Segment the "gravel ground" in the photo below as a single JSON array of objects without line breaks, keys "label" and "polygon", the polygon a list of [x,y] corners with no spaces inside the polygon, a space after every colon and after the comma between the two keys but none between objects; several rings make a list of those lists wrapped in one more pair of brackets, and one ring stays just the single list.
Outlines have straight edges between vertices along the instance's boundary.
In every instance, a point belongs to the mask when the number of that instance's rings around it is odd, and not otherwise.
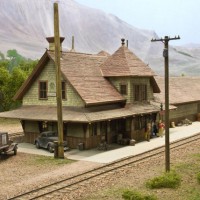
[{"label": "gravel ground", "polygon": [[1,186],[0,195],[0,199],[5,200],[8,196],[10,197],[19,193],[48,184],[55,181],[60,179],[64,176],[69,177],[73,175],[78,174],[101,165],[97,163],[88,162],[84,161],[80,161],[67,164],[52,164],[48,162],[38,162],[38,159],[45,157],[43,156],[32,155],[21,153],[19,153],[15,156],[11,155],[7,156],[1,156],[0,163],[0,178]]},{"label": "gravel ground", "polygon": [[[0,162],[0,183],[1,181],[0,199],[5,200],[8,196],[10,197],[19,193],[48,184],[64,176],[69,176],[86,171],[101,165],[103,164],[83,161],[74,162],[69,164],[60,164],[38,163],[37,160],[40,156],[19,153],[15,156],[1,157]],[[94,181],[87,185],[78,189],[71,194],[73,199],[82,200],[92,200],[96,199],[107,200],[122,199],[116,196],[120,187],[131,187],[136,186],[136,188],[141,188],[146,179],[159,175],[164,171],[164,155],[150,159],[145,162],[140,163],[125,171],[121,171],[111,176],[101,179],[103,180]],[[186,162],[192,158],[189,155],[200,152],[199,141],[193,144],[175,151],[171,151],[171,166],[173,166],[180,162]],[[179,199],[179,195],[177,193],[168,191],[158,190],[156,192],[157,196],[162,196],[161,200],[168,199],[173,195],[173,199]],[[116,191],[111,195],[104,191],[111,187]],[[66,194],[56,199],[68,199]],[[0,125],[0,130],[6,127],[1,124]],[[186,182],[190,180],[190,176]],[[13,129],[14,131],[14,124]]]},{"label": "gravel ground", "polygon": [[[16,156],[10,155],[10,156],[1,158],[0,163],[0,183],[1,181],[0,199],[5,200],[8,196],[10,197],[24,191],[36,188],[43,185],[48,184],[60,178],[77,174],[96,167],[101,165],[97,163],[82,161],[75,162],[68,164],[57,165],[53,164],[51,165],[44,163],[37,163],[36,161],[39,156],[20,153]],[[98,194],[102,200],[108,200],[121,199],[113,194],[113,196],[107,195],[104,191],[111,187],[116,189],[117,192],[119,187],[131,187],[137,183],[137,187],[141,187],[146,179],[153,177],[157,175],[164,171],[164,155],[151,159],[145,162],[140,163],[125,171],[118,172],[111,176],[104,177],[101,181],[94,181],[85,186],[80,188],[72,193],[73,199],[81,200],[98,199],[96,196]],[[192,158],[186,156],[189,155],[200,152],[199,142],[197,142],[192,145],[188,145],[188,146],[172,152],[171,153],[172,166],[181,161],[188,162],[186,161]],[[163,191],[158,190],[156,195],[162,195],[162,199],[169,199],[169,193],[165,194],[166,198],[163,198]],[[61,197],[57,199],[68,199],[68,196],[66,194]],[[173,194],[174,197],[178,194]]]}]

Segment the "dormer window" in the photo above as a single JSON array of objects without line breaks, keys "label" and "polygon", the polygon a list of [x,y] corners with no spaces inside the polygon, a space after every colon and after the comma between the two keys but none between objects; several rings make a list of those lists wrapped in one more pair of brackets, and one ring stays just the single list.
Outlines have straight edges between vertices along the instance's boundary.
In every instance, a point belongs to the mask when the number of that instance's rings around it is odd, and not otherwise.
[{"label": "dormer window", "polygon": [[47,81],[40,81],[39,84],[39,99],[47,99]]},{"label": "dormer window", "polygon": [[135,101],[146,101],[147,99],[147,85],[143,84],[139,85],[134,85],[134,97]]},{"label": "dormer window", "polygon": [[120,93],[123,95],[127,95],[127,84],[120,84]]}]

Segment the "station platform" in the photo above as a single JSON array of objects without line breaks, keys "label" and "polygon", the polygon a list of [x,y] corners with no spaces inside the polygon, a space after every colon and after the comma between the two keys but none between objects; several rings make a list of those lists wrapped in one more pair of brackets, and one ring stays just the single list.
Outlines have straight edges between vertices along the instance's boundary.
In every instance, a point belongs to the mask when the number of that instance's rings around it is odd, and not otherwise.
[{"label": "station platform", "polygon": [[[139,154],[144,152],[164,145],[165,143],[165,136],[161,137],[158,137],[154,138],[149,141],[145,141],[137,143],[133,146],[110,145],[110,148],[106,151],[99,150],[95,149],[87,150],[83,150],[81,151],[77,149],[73,149],[64,153],[65,157],[69,159],[76,160],[81,160],[100,163],[109,163],[122,158],[130,156]],[[186,137],[196,134],[200,132],[200,122],[196,121],[191,124],[191,125],[172,128],[170,128],[170,142],[172,142],[180,139]],[[24,143],[20,143],[18,146],[18,152],[21,152],[33,154],[49,156],[54,156],[54,154],[50,153],[46,150],[42,149],[36,149],[35,145]]]}]

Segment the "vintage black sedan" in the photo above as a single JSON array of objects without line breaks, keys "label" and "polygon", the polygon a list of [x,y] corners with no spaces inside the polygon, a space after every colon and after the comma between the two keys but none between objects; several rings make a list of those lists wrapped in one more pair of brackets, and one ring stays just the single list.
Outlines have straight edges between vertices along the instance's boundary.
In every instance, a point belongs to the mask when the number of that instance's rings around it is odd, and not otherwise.
[{"label": "vintage black sedan", "polygon": [[13,151],[14,155],[18,154],[17,153],[17,147],[18,149],[17,145],[19,144],[12,142],[14,141],[9,140],[9,136],[7,132],[0,132],[0,154],[8,154],[8,153]]},{"label": "vintage black sedan", "polygon": [[[38,149],[41,148],[49,149],[47,150],[52,153],[53,153],[55,149],[55,143],[53,142],[58,141],[58,136],[57,132],[53,131],[48,131],[40,133],[40,135],[36,138],[34,143]],[[67,142],[65,141],[63,141],[64,151],[70,150],[69,149],[68,145],[67,147]]]}]

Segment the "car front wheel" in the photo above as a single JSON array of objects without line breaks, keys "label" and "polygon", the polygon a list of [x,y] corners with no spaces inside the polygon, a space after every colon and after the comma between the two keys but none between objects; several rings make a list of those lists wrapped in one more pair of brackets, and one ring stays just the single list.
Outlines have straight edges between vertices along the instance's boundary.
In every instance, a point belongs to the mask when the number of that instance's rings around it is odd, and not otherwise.
[{"label": "car front wheel", "polygon": [[48,145],[48,151],[51,153],[53,153],[54,150],[53,150],[52,146]]},{"label": "car front wheel", "polygon": [[14,155],[17,155],[17,148],[14,148]]},{"label": "car front wheel", "polygon": [[36,140],[35,146],[36,144],[36,148],[38,148],[39,150],[40,146],[39,144]]}]

